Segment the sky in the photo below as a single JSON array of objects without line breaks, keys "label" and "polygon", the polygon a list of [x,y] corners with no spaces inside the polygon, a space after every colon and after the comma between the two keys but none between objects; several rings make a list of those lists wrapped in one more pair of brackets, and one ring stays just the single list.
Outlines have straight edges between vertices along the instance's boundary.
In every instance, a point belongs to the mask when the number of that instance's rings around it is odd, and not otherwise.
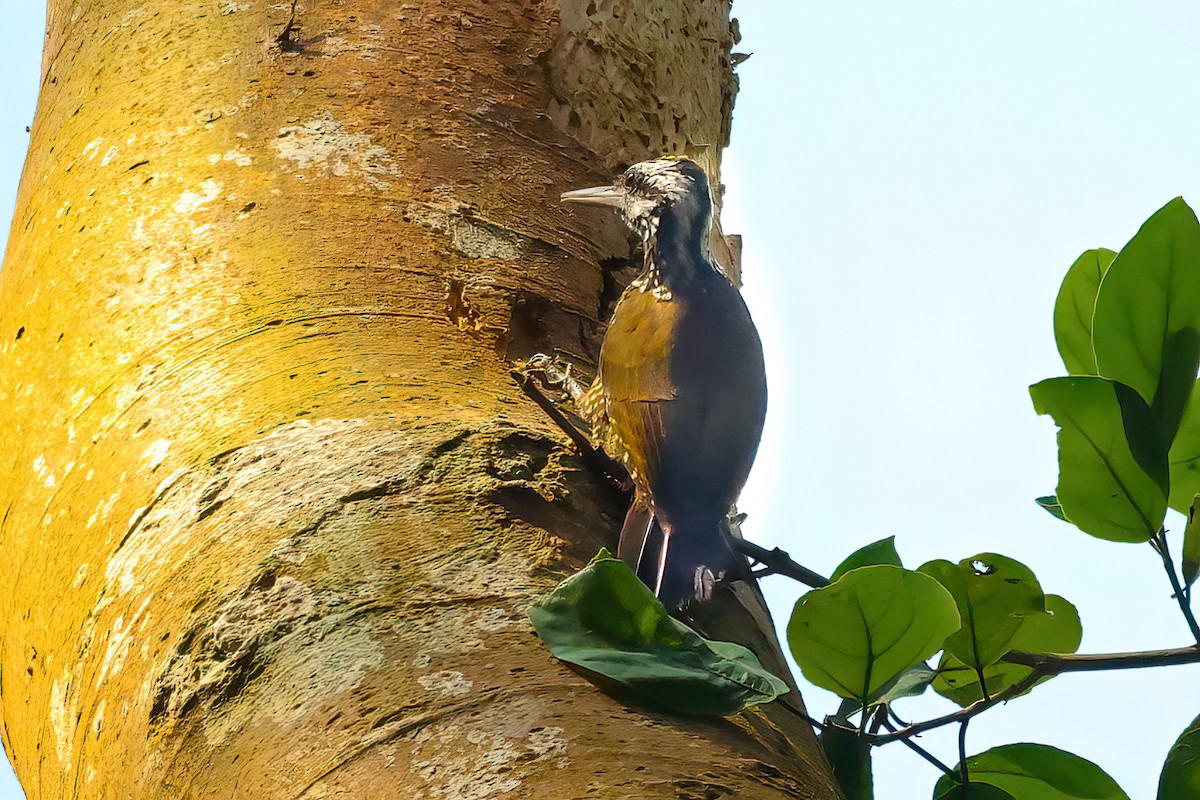
[{"label": "sky", "polygon": [[[1035,507],[1033,497],[1053,493],[1057,472],[1053,423],[1033,413],[1027,385],[1064,372],[1053,343],[1051,311],[1061,278],[1078,253],[1095,246],[1119,249],[1151,213],[1179,194],[1200,204],[1199,4],[1185,2],[1080,0],[986,2],[818,3],[807,0],[737,0],[745,53],[731,148],[726,152],[724,230],[744,236],[745,293],[765,342],[771,397],[767,428],[754,474],[742,500],[746,535],[825,573],[860,545],[894,534],[907,566],[997,551],[1030,565],[1046,590],[1075,602],[1084,622],[1084,653],[1183,646],[1190,638],[1151,548],[1096,541]],[[1063,676],[970,724],[969,752],[1020,740],[1057,745],[1101,764],[1134,800],[1153,798],[1160,765],[1172,741],[1199,711],[1200,665],[1147,671]],[[0,218],[9,220],[37,89],[43,5],[27,0],[0,11],[9,33],[0,67]],[[877,800],[929,798],[937,771],[895,744],[876,752]],[[781,627],[804,587],[773,577],[764,586]],[[957,759],[953,728],[923,736],[922,744],[948,763]],[[954,708],[935,697],[897,704],[905,718],[936,716]],[[804,695],[815,717],[835,710],[833,695],[812,687]],[[0,775],[0,800],[22,797],[10,775]],[[1178,540],[1182,519],[1167,522]]]}]

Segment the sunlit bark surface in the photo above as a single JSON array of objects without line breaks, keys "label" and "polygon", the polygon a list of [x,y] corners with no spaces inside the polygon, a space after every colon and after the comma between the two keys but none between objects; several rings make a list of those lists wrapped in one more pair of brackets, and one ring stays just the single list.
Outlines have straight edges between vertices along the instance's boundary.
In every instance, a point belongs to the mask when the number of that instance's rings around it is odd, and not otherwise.
[{"label": "sunlit bark surface", "polygon": [[[523,614],[530,602],[614,538],[622,510],[508,377],[510,360],[547,350],[591,364],[630,246],[613,219],[559,207],[560,191],[604,181],[624,162],[687,149],[717,161],[733,103],[728,6],[720,2],[476,2],[51,0],[42,93],[0,285],[0,558],[3,740],[30,798],[834,798],[811,734],[782,703],[736,719],[707,721],[657,715],[610,699],[547,654]],[[752,630],[746,593],[713,605],[711,626]]]}]

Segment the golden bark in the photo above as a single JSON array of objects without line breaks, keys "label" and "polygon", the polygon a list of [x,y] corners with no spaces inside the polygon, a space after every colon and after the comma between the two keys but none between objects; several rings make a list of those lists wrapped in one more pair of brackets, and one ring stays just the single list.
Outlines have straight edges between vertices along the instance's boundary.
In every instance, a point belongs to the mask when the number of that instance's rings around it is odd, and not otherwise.
[{"label": "golden bark", "polygon": [[[835,798],[812,734],[782,702],[732,720],[680,719],[617,703],[553,659],[533,634],[523,609],[614,537],[622,511],[507,376],[511,359],[554,350],[590,364],[629,244],[614,220],[559,207],[559,191],[605,181],[620,163],[706,145],[713,166],[725,141],[734,89],[728,56],[733,37],[726,2],[347,0],[173,0],[51,0],[42,92],[0,283],[0,521],[3,643],[0,658],[4,745],[30,798],[488,798]],[[710,612],[746,629],[743,606],[726,598]]]}]

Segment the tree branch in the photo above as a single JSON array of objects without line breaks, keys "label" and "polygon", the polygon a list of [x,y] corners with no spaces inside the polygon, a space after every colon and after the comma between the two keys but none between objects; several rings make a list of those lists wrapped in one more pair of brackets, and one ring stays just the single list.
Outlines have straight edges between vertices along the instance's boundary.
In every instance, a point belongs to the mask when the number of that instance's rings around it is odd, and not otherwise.
[{"label": "tree branch", "polygon": [[1200,644],[1182,648],[1100,654],[1044,654],[1013,651],[1002,657],[1001,661],[1030,667],[1041,676],[1055,675],[1070,672],[1134,669],[1195,663],[1200,663]]},{"label": "tree branch", "polygon": [[770,550],[743,539],[738,539],[737,543],[743,554],[755,561],[767,567],[769,574],[778,574],[791,578],[812,588],[819,588],[829,585],[830,581],[816,572],[796,562],[785,552],[777,548]]},{"label": "tree branch", "polygon": [[890,733],[873,737],[873,744],[877,745],[905,739],[943,726],[968,720],[991,707],[1020,695],[1046,677],[1072,672],[1133,669],[1194,663],[1200,663],[1200,645],[1190,647],[1148,651],[1101,654],[1038,654],[1013,651],[1002,657],[1002,661],[1031,667],[1031,674],[1002,692],[986,700],[981,700],[958,711],[933,719],[913,724]]}]

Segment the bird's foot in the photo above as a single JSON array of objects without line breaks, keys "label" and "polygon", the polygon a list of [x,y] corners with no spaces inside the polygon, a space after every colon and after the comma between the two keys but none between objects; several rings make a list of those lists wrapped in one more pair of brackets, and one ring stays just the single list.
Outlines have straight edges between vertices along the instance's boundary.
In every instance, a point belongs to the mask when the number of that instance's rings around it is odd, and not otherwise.
[{"label": "bird's foot", "polygon": [[697,566],[693,578],[693,587],[695,598],[698,602],[706,602],[711,598],[718,583],[717,578],[709,568],[703,565]]},{"label": "bird's foot", "polygon": [[567,400],[576,401],[585,394],[585,389],[572,375],[572,365],[564,359],[546,354],[538,353],[529,358],[519,369],[522,374],[537,380],[547,389],[555,389],[563,392],[559,402]]}]

